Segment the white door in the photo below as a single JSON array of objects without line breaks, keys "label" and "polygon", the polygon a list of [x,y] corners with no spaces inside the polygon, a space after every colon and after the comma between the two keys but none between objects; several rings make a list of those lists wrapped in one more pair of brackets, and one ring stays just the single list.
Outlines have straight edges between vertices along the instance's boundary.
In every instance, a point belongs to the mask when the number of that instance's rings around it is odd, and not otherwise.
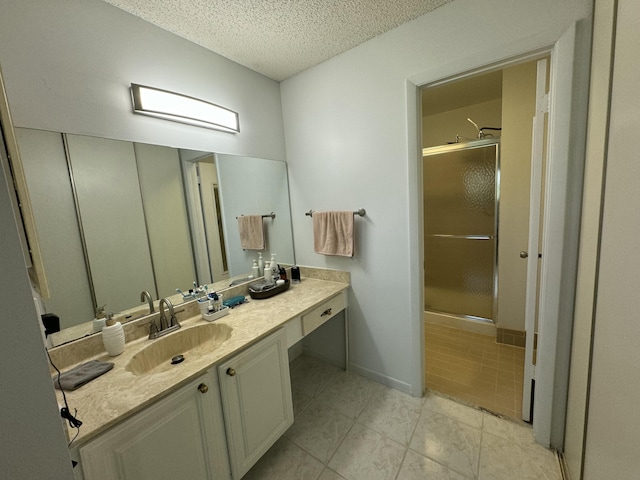
[{"label": "white door", "polygon": [[179,479],[202,480],[229,478],[229,469],[216,373],[212,370],[181,389],[112,428],[83,446],[79,450],[85,480],[120,480],[124,479],[147,480]]},{"label": "white door", "polygon": [[527,274],[525,316],[526,343],[523,394],[522,419],[528,422],[532,421],[532,396],[536,378],[535,357],[535,339],[537,332],[538,298],[538,272],[541,255],[540,227],[541,223],[542,191],[543,186],[542,177],[544,161],[545,119],[549,110],[549,96],[547,92],[547,59],[542,59],[537,62],[536,97],[536,106],[533,124],[531,169],[529,228],[528,252],[520,252],[522,257],[527,259]]},{"label": "white door", "polygon": [[239,480],[293,423],[293,411],[285,329],[280,329],[258,343],[218,366],[220,387],[232,475],[235,480]]}]

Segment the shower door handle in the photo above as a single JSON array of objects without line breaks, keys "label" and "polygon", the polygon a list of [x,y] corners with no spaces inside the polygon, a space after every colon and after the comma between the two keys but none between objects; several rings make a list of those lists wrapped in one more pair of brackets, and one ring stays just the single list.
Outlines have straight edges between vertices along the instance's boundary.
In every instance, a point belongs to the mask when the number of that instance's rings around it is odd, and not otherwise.
[{"label": "shower door handle", "polygon": [[528,258],[528,252],[524,251],[520,251],[520,255],[519,253],[520,258],[524,258],[522,259]]}]

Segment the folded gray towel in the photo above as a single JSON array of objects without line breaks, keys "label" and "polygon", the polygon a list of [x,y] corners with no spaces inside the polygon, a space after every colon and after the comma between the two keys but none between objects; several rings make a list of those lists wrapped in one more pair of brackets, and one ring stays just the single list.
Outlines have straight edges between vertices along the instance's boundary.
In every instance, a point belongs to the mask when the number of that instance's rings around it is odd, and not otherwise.
[{"label": "folded gray towel", "polygon": [[100,362],[96,360],[92,360],[83,364],[79,365],[68,371],[61,374],[58,382],[58,375],[53,377],[55,388],[70,391],[72,391],[80,387],[101,375],[112,369],[114,364],[110,362]]}]

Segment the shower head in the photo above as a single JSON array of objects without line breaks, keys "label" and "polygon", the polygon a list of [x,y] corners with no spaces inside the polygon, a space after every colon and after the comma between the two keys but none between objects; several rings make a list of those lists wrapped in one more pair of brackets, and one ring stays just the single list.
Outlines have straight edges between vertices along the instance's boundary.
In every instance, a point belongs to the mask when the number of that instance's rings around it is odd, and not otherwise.
[{"label": "shower head", "polygon": [[478,137],[476,138],[483,138],[483,136],[484,136],[482,131],[478,126],[471,118],[467,118],[467,121],[471,123],[476,129],[478,133]]}]

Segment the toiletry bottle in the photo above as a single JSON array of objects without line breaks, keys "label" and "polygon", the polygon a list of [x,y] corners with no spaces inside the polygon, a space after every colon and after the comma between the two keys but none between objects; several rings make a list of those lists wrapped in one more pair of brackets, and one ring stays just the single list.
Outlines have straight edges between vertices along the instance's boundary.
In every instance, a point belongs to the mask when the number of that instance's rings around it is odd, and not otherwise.
[{"label": "toiletry bottle", "polygon": [[265,283],[270,284],[274,283],[273,282],[272,273],[269,260],[266,262],[264,269],[264,276],[263,276]]},{"label": "toiletry bottle", "polygon": [[120,322],[116,322],[112,313],[107,314],[105,327],[102,330],[102,338],[105,349],[110,356],[116,356],[120,354],[124,351],[125,339],[123,328]]},{"label": "toiletry bottle", "polygon": [[94,332],[100,332],[106,324],[105,313],[105,309],[106,305],[102,305],[96,309],[96,315],[94,319],[92,324]]},{"label": "toiletry bottle", "polygon": [[276,255],[277,254],[273,253],[271,255],[270,268],[271,266],[271,276],[276,279],[279,278],[279,274],[278,265],[275,259]]},{"label": "toiletry bottle", "polygon": [[258,276],[255,278],[262,276],[264,272],[264,262],[262,258],[262,254],[260,253],[258,253],[258,267],[259,271],[258,272]]},{"label": "toiletry bottle", "polygon": [[253,278],[257,279],[258,278],[261,276],[259,271],[259,267],[256,260],[254,258],[253,262],[252,271]]}]

